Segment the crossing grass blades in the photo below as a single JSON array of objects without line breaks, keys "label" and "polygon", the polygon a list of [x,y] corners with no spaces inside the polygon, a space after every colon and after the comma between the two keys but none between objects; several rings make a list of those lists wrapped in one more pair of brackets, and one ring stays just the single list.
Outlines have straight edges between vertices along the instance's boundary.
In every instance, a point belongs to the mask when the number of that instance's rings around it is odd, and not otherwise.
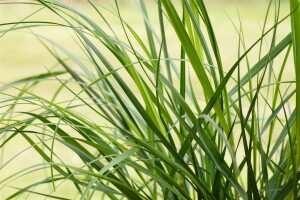
[{"label": "crossing grass blades", "polygon": [[[201,0],[184,0],[180,1],[160,0],[151,2],[151,9],[157,13],[149,12],[148,1],[138,0],[134,1],[140,12],[140,17],[144,22],[144,34],[139,33],[123,16],[121,1],[113,1],[106,9],[91,1],[86,2],[98,18],[94,21],[80,10],[59,1],[38,0],[13,2],[2,1],[0,6],[23,4],[29,5],[39,12],[47,12],[56,16],[57,21],[31,20],[36,12],[19,21],[0,24],[1,39],[15,31],[29,30],[56,61],[53,67],[45,65],[45,73],[28,77],[0,87],[1,114],[1,150],[22,137],[44,162],[1,177],[1,190],[12,186],[18,179],[29,177],[38,172],[42,174],[37,181],[27,181],[25,185],[16,187],[6,199],[37,197],[51,199],[171,199],[295,199],[299,198],[300,160],[300,10],[298,0],[290,0],[290,13],[284,17],[281,13],[280,1],[270,1],[264,18],[273,17],[273,26],[262,26],[261,35],[251,46],[246,46],[242,26],[236,27],[239,44],[233,51],[239,52],[236,61],[231,67],[225,66],[216,36],[206,2]],[[34,32],[39,27],[60,27],[69,32],[77,43],[76,51],[63,46],[57,42]],[[45,98],[33,89],[48,81],[56,82],[58,87],[46,88],[54,93],[52,98]],[[291,28],[284,38],[277,37],[277,29],[286,21],[290,21]],[[118,20],[119,29],[108,22],[107,12]],[[284,73],[290,69],[295,70],[295,77],[284,78]],[[66,184],[71,192],[55,194]],[[80,161],[72,162],[64,158],[66,153]],[[251,59],[249,55],[254,52],[260,59]],[[11,160],[2,164],[0,169],[5,169]],[[266,53],[263,49],[266,43],[270,44]],[[177,36],[170,41],[170,32]],[[288,60],[293,60],[293,66],[288,66]],[[29,109],[23,109],[25,105],[30,105]],[[78,51],[82,52],[81,56],[76,56]]]}]

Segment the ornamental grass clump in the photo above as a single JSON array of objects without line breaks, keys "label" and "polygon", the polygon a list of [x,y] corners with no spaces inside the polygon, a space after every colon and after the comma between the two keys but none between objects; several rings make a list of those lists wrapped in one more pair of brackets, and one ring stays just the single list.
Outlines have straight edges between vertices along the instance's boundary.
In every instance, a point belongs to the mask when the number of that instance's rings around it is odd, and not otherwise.
[{"label": "ornamental grass clump", "polygon": [[[29,15],[18,21],[8,21],[0,24],[0,39],[5,40],[10,34],[25,30],[35,38],[53,60],[53,65],[43,65],[44,72],[9,83],[2,83],[0,90],[1,119],[0,130],[0,147],[3,152],[10,152],[9,145],[18,146],[20,141],[29,144],[25,150],[12,154],[8,160],[2,155],[0,170],[14,169],[0,178],[0,191],[6,194],[3,199],[51,199],[171,199],[295,199],[299,198],[300,160],[300,14],[299,0],[289,0],[290,12],[282,14],[282,1],[269,1],[260,35],[250,46],[245,37],[241,17],[238,24],[232,22],[236,32],[237,47],[233,45],[227,48],[238,53],[232,66],[225,65],[220,46],[206,1],[198,0],[173,1],[169,0],[146,1],[142,0],[133,1],[140,12],[138,18],[145,28],[141,32],[124,17],[125,2],[114,0],[102,7],[99,2],[87,1],[85,7],[81,9],[56,0],[12,1],[2,1],[0,6],[28,6],[34,10]],[[74,42],[72,47],[65,46],[38,30],[64,30]],[[285,21],[289,21],[290,27],[282,38],[278,32]],[[36,157],[43,161],[22,167],[32,157]],[[39,20],[33,17],[44,12],[49,18]],[[285,76],[288,70],[295,70],[295,76]],[[267,24],[268,17],[272,19],[272,24]],[[116,24],[110,24],[111,16]]]}]

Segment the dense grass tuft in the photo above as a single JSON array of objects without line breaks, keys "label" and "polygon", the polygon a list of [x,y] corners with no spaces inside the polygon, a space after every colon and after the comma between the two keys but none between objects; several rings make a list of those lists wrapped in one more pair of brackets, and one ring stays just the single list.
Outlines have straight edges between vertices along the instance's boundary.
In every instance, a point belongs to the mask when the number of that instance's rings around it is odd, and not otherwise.
[{"label": "dense grass tuft", "polygon": [[[96,14],[97,20],[80,10],[56,0],[37,0],[20,2],[1,2],[0,7],[25,5],[35,9],[29,16],[16,22],[8,21],[0,25],[0,40],[16,31],[29,30],[55,61],[54,66],[44,66],[47,72],[18,80],[9,84],[3,84],[0,90],[1,111],[0,138],[2,152],[10,144],[18,145],[19,141],[28,143],[29,147],[1,164],[0,170],[5,170],[28,150],[36,157],[42,158],[43,162],[14,170],[0,179],[0,191],[10,189],[11,193],[3,198],[8,199],[20,198],[89,199],[231,199],[295,199],[299,198],[300,160],[300,37],[300,0],[290,0],[290,13],[284,16],[280,1],[270,1],[260,36],[250,47],[244,36],[242,20],[236,26],[238,46],[227,47],[238,54],[233,66],[224,66],[224,61],[217,37],[206,2],[201,0],[184,0],[180,1],[160,0],[151,2],[140,0],[134,1],[140,12],[140,20],[144,25],[144,33],[139,32],[124,16],[123,2],[115,0],[103,7],[89,0],[85,4]],[[76,45],[71,48],[34,31],[42,28],[60,28],[72,36]],[[282,39],[279,33],[283,22],[291,20],[291,28]],[[30,20],[33,16],[43,11],[56,20]],[[296,77],[285,76],[285,71],[295,70]],[[270,16],[274,22],[270,27],[266,22]],[[109,23],[112,15],[119,25]],[[49,81],[54,82],[51,88],[45,87]],[[24,178],[26,185],[16,184]]]}]

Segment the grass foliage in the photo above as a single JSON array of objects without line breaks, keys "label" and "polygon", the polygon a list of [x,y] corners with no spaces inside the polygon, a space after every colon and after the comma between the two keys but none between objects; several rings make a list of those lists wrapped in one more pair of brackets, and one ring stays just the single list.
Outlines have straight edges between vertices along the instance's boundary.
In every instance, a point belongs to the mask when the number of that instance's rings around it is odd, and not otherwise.
[{"label": "grass foliage", "polygon": [[[4,150],[7,144],[14,143],[21,136],[44,162],[29,167],[0,178],[1,189],[14,188],[6,199],[38,197],[52,199],[173,199],[295,199],[299,198],[300,158],[300,14],[299,0],[290,0],[290,14],[282,16],[280,1],[270,1],[265,18],[273,17],[273,25],[269,27],[265,24],[261,29],[261,35],[249,48],[245,43],[241,24],[236,26],[238,47],[228,47],[239,53],[232,67],[223,66],[223,59],[205,0],[182,0],[178,2],[169,0],[158,0],[151,3],[157,13],[149,13],[148,1],[138,0],[134,1],[141,14],[139,18],[144,21],[145,34],[138,33],[123,17],[121,1],[113,1],[108,10],[119,22],[121,29],[115,30],[106,17],[107,10],[88,0],[88,4],[98,16],[97,22],[67,4],[53,0],[37,0],[21,2],[0,2],[4,8],[8,4],[28,4],[40,12],[48,12],[57,17],[57,21],[31,21],[31,15],[17,22],[2,23],[0,27],[1,40],[12,32],[24,29],[30,30],[56,61],[53,67],[44,66],[48,72],[16,81],[0,88],[1,122],[0,128],[1,138],[0,148]],[[71,49],[34,32],[38,27],[60,27],[68,31],[77,43],[76,51],[82,52],[80,57]],[[46,88],[53,98],[44,97],[33,89],[49,81],[57,82],[54,88]],[[291,20],[291,32],[283,38],[276,36],[282,21]],[[14,186],[14,182],[39,172],[43,174],[37,180],[27,181],[27,185]],[[295,77],[284,78],[284,74],[289,67],[287,61],[294,58]],[[55,195],[58,190],[67,184],[71,189],[63,194]],[[17,156],[1,164],[0,170],[6,169]],[[254,52],[259,57],[256,61],[248,56]],[[175,34],[177,38],[169,39],[169,33]],[[66,155],[78,160],[66,159]]]}]

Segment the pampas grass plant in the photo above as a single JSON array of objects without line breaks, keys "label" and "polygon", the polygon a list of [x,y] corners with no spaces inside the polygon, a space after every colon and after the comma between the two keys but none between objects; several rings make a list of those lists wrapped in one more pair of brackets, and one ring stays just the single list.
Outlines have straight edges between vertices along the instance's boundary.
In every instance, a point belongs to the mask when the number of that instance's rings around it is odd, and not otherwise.
[{"label": "pampas grass plant", "polygon": [[[14,164],[14,170],[0,178],[0,191],[10,189],[11,193],[2,199],[128,199],[132,200],[153,199],[270,199],[278,200],[299,198],[300,160],[300,17],[299,0],[290,0],[290,12],[284,16],[281,12],[281,1],[270,0],[264,22],[271,17],[274,24],[261,26],[261,35],[250,46],[244,35],[242,23],[235,25],[238,45],[227,48],[238,53],[233,66],[224,66],[224,58],[219,47],[222,42],[218,40],[206,1],[198,0],[184,0],[178,1],[164,0],[150,1],[139,0],[133,1],[140,12],[139,19],[144,26],[143,35],[124,18],[123,2],[117,0],[104,7],[89,0],[85,2],[97,16],[96,21],[80,9],[56,0],[36,0],[31,1],[1,1],[0,7],[25,5],[36,9],[28,17],[15,22],[8,21],[0,24],[1,41],[16,31],[27,30],[34,36],[54,60],[53,66],[44,66],[45,72],[2,85],[0,89],[1,122],[0,126],[1,150],[8,152],[7,145],[19,146],[20,142],[30,144],[24,151],[12,155],[11,159],[2,161],[0,169],[5,171]],[[76,44],[70,48],[35,31],[43,28],[47,30],[59,28],[67,32]],[[25,163],[32,156],[43,160],[39,163],[22,168],[22,162],[11,164],[20,158]],[[278,30],[285,21],[290,21],[290,29],[283,38],[278,36]],[[56,17],[52,19],[31,20],[34,14],[44,12]],[[285,77],[286,70],[295,70],[295,77]],[[109,16],[113,16],[118,25],[109,24]],[[258,59],[252,59],[251,54],[258,55]],[[48,82],[55,83],[50,87],[46,86]],[[14,184],[25,178],[22,184]],[[26,151],[34,152],[29,156]],[[44,96],[36,90],[43,91]]]}]

